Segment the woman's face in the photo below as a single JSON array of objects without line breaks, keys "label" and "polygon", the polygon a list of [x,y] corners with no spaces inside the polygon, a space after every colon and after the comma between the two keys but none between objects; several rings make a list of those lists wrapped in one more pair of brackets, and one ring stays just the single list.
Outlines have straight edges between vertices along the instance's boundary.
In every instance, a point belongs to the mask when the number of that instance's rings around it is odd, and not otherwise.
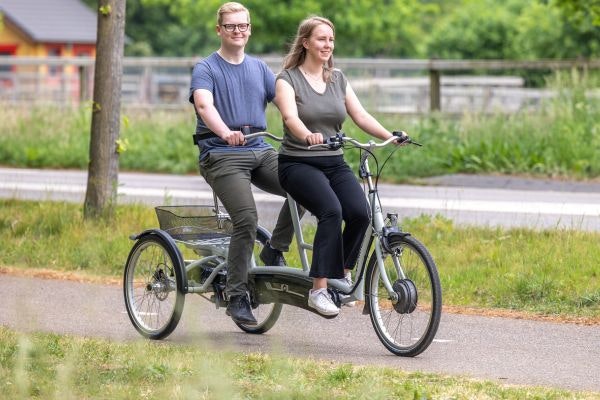
[{"label": "woman's face", "polygon": [[334,47],[334,35],[333,30],[328,24],[318,24],[313,30],[309,38],[304,41],[303,45],[307,51],[307,57],[325,63],[329,60],[332,55]]}]

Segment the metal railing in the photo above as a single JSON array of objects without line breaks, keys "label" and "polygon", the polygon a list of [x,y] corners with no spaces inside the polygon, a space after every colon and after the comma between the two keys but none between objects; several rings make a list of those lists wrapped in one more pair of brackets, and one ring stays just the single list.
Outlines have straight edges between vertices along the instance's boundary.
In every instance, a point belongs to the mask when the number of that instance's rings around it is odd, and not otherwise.
[{"label": "metal railing", "polygon": [[[529,107],[534,107],[546,98],[554,96],[552,90],[524,88],[524,78],[518,76],[444,75],[458,71],[481,71],[490,72],[508,70],[600,69],[600,60],[543,60],[521,61],[493,60],[428,60],[335,58],[336,66],[343,70],[366,107],[373,111],[403,113],[423,113],[435,110],[447,112],[512,112]],[[0,56],[0,102],[58,102],[68,104],[78,104],[92,99],[94,58],[28,57]],[[191,69],[200,58],[133,58],[127,57],[123,59],[122,102],[124,106],[177,108],[188,106],[189,85]],[[264,55],[263,59],[275,73],[281,69],[281,57]]]}]

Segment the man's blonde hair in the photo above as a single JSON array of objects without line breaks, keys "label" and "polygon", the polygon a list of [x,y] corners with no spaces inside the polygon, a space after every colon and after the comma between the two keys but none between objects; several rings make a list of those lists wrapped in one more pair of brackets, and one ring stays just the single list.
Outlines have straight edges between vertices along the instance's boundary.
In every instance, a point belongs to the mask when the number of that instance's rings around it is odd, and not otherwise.
[{"label": "man's blonde hair", "polygon": [[227,2],[220,7],[217,12],[217,20],[219,27],[223,21],[223,15],[227,13],[246,12],[248,19],[248,23],[250,23],[250,14],[248,9],[241,4],[236,2]]}]

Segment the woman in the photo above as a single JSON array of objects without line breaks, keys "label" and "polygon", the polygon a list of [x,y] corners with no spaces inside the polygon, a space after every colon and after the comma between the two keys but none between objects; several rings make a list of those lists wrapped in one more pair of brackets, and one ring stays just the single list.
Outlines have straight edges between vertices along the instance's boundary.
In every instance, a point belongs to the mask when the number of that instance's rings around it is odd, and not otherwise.
[{"label": "woman", "polygon": [[[327,278],[344,279],[351,285],[351,269],[355,266],[364,233],[369,225],[369,216],[365,197],[358,181],[344,160],[342,149],[334,151],[319,147],[308,150],[308,146],[318,144],[340,131],[347,114],[364,131],[382,140],[389,139],[393,135],[371,116],[363,107],[341,71],[333,68],[334,27],[331,21],[323,17],[313,16],[301,22],[292,46],[283,63],[283,71],[277,76],[276,87],[277,105],[282,115],[284,126],[284,138],[279,155],[279,179],[282,186],[296,201],[316,216],[318,221],[310,274],[313,279],[313,288],[309,293],[308,305],[324,315],[335,315],[340,312],[327,292]],[[342,233],[342,220],[345,228]]]}]

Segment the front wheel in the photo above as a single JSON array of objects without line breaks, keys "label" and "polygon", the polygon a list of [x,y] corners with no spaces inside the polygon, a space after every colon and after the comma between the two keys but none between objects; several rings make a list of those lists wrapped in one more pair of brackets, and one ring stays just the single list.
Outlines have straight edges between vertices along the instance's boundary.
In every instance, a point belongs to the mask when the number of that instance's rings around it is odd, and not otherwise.
[{"label": "front wheel", "polygon": [[[257,325],[249,325],[236,322],[236,325],[246,333],[257,334],[261,334],[266,332],[272,328],[280,316],[282,309],[282,304],[278,303],[272,303],[270,304],[253,304],[253,313],[257,321]],[[257,233],[254,249],[254,257],[257,265],[263,265],[259,256],[260,252],[270,238],[269,232],[259,226]]]},{"label": "front wheel", "polygon": [[412,357],[421,353],[430,345],[437,331],[441,316],[442,294],[436,266],[429,252],[419,241],[408,235],[397,234],[388,239],[390,254],[386,253],[383,260],[385,271],[395,294],[390,295],[383,283],[375,252],[371,256],[367,269],[366,284],[366,299],[372,323],[377,335],[386,348],[395,355]]},{"label": "front wheel", "polygon": [[184,304],[185,294],[178,289],[180,282],[183,278],[177,265],[178,259],[176,253],[177,249],[163,238],[157,235],[148,235],[140,238],[135,244],[131,250],[125,266],[123,287],[126,308],[131,322],[141,335],[150,339],[161,339],[169,335],[176,327],[180,319]]}]

